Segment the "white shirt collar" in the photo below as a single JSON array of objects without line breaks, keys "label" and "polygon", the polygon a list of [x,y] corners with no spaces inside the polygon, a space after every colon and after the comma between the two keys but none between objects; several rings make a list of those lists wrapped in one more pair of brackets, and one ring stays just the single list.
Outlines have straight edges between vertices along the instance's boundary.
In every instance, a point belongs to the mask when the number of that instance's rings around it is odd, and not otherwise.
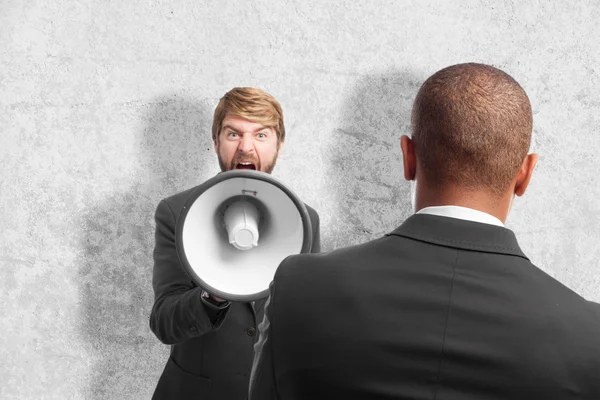
[{"label": "white shirt collar", "polygon": [[505,226],[499,219],[487,213],[477,210],[460,206],[449,205],[447,206],[438,206],[426,207],[418,211],[417,214],[427,214],[443,216],[454,218],[495,225],[503,227]]}]

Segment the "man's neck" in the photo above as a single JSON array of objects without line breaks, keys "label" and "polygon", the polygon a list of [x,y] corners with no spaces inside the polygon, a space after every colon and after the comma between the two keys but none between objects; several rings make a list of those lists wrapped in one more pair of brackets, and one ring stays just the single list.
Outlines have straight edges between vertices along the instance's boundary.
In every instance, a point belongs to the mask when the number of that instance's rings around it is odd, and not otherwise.
[{"label": "man's neck", "polygon": [[504,196],[500,199],[495,199],[494,196],[486,192],[478,191],[466,191],[461,188],[446,188],[443,190],[433,190],[423,189],[419,187],[416,198],[416,207],[415,212],[427,207],[446,206],[458,206],[472,209],[486,213],[495,217],[503,223],[505,223],[509,212],[512,196]]}]

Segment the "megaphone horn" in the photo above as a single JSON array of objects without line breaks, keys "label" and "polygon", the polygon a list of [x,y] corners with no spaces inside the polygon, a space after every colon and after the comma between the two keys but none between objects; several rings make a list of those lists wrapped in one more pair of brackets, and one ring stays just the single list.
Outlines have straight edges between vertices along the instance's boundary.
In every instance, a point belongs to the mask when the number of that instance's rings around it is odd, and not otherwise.
[{"label": "megaphone horn", "polygon": [[177,223],[176,238],[177,251],[182,265],[192,280],[206,291],[218,297],[233,301],[251,301],[268,296],[268,288],[281,261],[290,255],[310,252],[312,245],[312,230],[310,218],[305,205],[291,190],[269,174],[251,170],[233,170],[220,173],[192,190],[185,204]]}]

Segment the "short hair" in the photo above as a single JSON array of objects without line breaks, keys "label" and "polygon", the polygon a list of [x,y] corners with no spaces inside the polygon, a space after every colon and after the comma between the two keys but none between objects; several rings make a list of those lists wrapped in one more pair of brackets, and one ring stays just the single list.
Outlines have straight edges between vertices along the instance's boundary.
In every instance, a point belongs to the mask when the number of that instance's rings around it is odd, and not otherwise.
[{"label": "short hair", "polygon": [[523,88],[507,73],[488,65],[472,63],[452,65],[439,71],[424,81],[416,97],[411,116],[413,141],[419,164],[428,183],[440,187],[452,183],[468,189],[486,189],[499,197],[504,193],[518,172],[528,152],[532,131],[532,115],[530,102]]},{"label": "short hair", "polygon": [[285,139],[285,129],[282,109],[278,101],[271,95],[257,88],[243,87],[236,87],[225,94],[220,100],[214,112],[212,130],[212,137],[214,141],[217,141],[221,130],[223,121],[228,115],[232,115],[240,117],[256,123],[260,123],[267,127],[274,128],[278,138],[283,143]]}]

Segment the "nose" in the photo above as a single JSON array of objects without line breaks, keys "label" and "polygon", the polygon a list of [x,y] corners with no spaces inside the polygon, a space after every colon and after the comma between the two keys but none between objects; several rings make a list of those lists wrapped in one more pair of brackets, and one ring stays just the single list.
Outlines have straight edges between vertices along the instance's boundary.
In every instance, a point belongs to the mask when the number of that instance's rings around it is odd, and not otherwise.
[{"label": "nose", "polygon": [[249,153],[253,151],[254,149],[254,145],[252,135],[246,134],[244,135],[243,135],[240,141],[238,146],[238,150],[243,153]]}]

